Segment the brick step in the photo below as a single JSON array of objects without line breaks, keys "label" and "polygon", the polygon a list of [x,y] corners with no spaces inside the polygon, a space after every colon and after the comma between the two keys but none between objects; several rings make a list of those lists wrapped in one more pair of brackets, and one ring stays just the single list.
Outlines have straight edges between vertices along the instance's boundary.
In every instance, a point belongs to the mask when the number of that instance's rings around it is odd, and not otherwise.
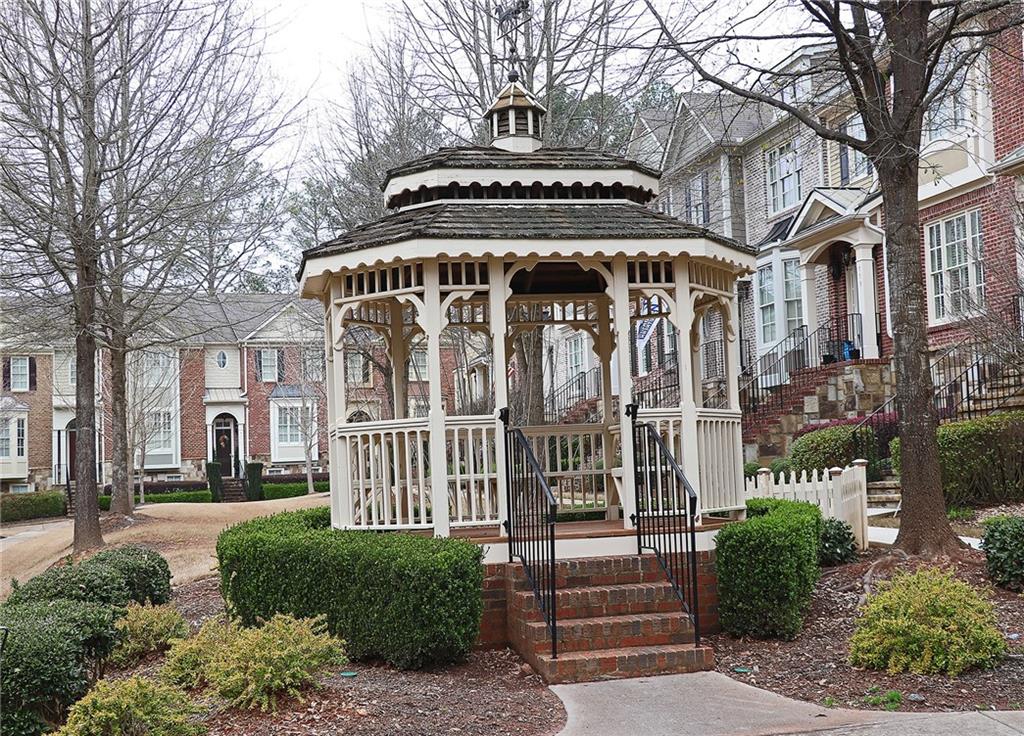
[{"label": "brick step", "polygon": [[[599,586],[665,581],[665,574],[654,555],[629,555],[586,558],[555,561],[556,588]],[[530,585],[522,565],[517,563],[509,566],[515,590],[529,590]]]},{"label": "brick step", "polygon": [[[669,612],[556,620],[556,632],[559,652],[589,651],[627,647],[693,643],[694,637],[692,623],[688,615],[684,614],[677,602],[677,611]],[[544,621],[524,623],[524,632],[526,640],[539,655],[550,651],[550,629]]]},{"label": "brick step", "polygon": [[[570,619],[679,611],[679,601],[670,583],[666,582],[582,587],[559,589],[555,591],[556,619]],[[511,602],[515,613],[527,621],[543,621],[543,614],[534,593],[530,591],[516,591]]]},{"label": "brick step", "polygon": [[247,500],[245,494],[244,486],[241,479],[230,478],[222,479],[223,493],[223,501],[228,502],[242,502]]},{"label": "brick step", "polygon": [[580,682],[711,670],[715,666],[712,648],[686,643],[654,646],[641,646],[591,651],[577,651],[560,653],[555,660],[548,654],[537,655],[536,667],[544,680],[549,683]]}]

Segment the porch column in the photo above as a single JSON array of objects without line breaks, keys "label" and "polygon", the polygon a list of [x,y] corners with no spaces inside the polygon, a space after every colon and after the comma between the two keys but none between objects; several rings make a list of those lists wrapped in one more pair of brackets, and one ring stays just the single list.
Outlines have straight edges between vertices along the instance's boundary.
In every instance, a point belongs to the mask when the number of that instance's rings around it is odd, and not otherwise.
[{"label": "porch column", "polygon": [[697,392],[702,391],[699,363],[695,363],[695,352],[692,345],[692,331],[694,327],[695,315],[692,298],[687,255],[680,255],[673,260],[673,272],[675,283],[673,310],[676,316],[676,326],[681,418],[680,436],[681,454],[679,461],[688,481],[698,495],[698,505],[701,499],[700,492],[699,459],[697,440]]},{"label": "porch column", "polygon": [[631,372],[630,349],[631,331],[630,333],[629,291],[626,256],[618,255],[613,258],[612,308],[618,358],[617,363],[619,382],[619,408],[623,498],[621,500],[626,528],[633,528],[634,524],[631,518],[635,513],[635,463],[633,449],[632,419],[625,413],[626,406],[632,402],[633,382]]},{"label": "porch column", "polygon": [[506,464],[507,462],[504,435],[504,425],[500,417],[500,411],[509,405],[508,389],[507,322],[507,298],[503,258],[491,256],[488,260],[488,307],[492,354],[492,370],[491,381],[495,400],[494,431],[497,501],[499,525],[499,535],[504,536],[508,534],[502,522],[508,521]]},{"label": "porch column", "polygon": [[877,302],[875,296],[875,264],[873,254],[873,245],[868,243],[854,245],[859,307],[862,317],[862,357],[869,359],[875,359],[879,357],[877,336]]},{"label": "porch column", "polygon": [[212,422],[208,421],[207,420],[206,425],[207,445],[206,462],[214,462],[214,457],[213,450],[214,450],[213,427]]},{"label": "porch column", "polygon": [[441,312],[441,297],[438,264],[436,258],[425,262],[423,268],[425,312],[420,316],[420,324],[426,336],[429,391],[430,472],[433,526],[435,536],[448,537],[450,532],[445,425],[445,416],[441,386],[441,363],[440,338],[445,317]]},{"label": "porch column", "polygon": [[[618,519],[619,508],[612,510],[611,495],[616,486],[610,474],[614,460],[613,445],[613,436],[610,430],[613,413],[612,372],[613,338],[610,321],[609,306],[603,298],[598,304],[598,326],[597,339],[594,343],[594,351],[597,357],[601,373],[602,429],[602,460],[604,471],[604,486],[608,508],[606,519]],[[619,497],[617,505],[621,508],[622,501]]]},{"label": "porch column", "polygon": [[407,349],[404,332],[403,309],[403,303],[393,299],[390,305],[389,332],[389,347],[391,356],[394,405],[394,419],[403,419],[407,417],[408,401],[406,373]]},{"label": "porch column", "polygon": [[740,312],[738,295],[734,288],[732,295],[727,302],[728,313],[722,315],[727,321],[723,336],[725,340],[724,351],[726,360],[725,373],[727,384],[728,408],[735,410],[740,410],[739,395],[739,378],[741,369],[740,344],[739,336],[740,330]]},{"label": "porch column", "polygon": [[[812,263],[801,263],[801,270],[802,281],[801,288],[803,311],[803,319],[808,335],[818,327],[817,303],[815,271],[816,266]],[[785,319],[785,314],[777,315],[776,320]]]},{"label": "porch column", "polygon": [[331,378],[328,382],[328,450],[330,467],[331,513],[332,526],[342,528],[353,524],[351,478],[348,448],[335,435],[336,430],[346,422],[346,402],[343,330],[341,322],[342,308],[335,303],[342,295],[340,277],[334,275],[330,281],[330,307],[327,312],[329,316],[325,331],[325,345],[328,369],[331,373]]}]

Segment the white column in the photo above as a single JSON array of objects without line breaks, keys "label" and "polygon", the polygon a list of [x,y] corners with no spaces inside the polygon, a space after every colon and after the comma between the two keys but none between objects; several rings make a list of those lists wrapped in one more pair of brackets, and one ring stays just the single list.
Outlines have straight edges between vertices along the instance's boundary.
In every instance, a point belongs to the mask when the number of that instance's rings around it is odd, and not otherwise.
[{"label": "white column", "polygon": [[[803,304],[803,320],[808,334],[814,331],[818,325],[816,284],[815,275],[815,263],[801,264],[802,287],[801,291]],[[776,315],[776,323],[784,325],[785,315],[784,311]]]},{"label": "white column", "polygon": [[333,302],[341,297],[341,278],[333,275],[330,284],[329,328],[325,335],[329,374],[328,385],[332,387],[328,394],[329,416],[328,424],[332,527],[343,528],[353,524],[353,503],[348,446],[343,441],[335,438],[335,431],[346,422],[345,372],[343,347],[340,341],[335,345],[343,330],[340,320],[340,309]]},{"label": "white column", "polygon": [[613,308],[613,322],[616,335],[616,348],[618,353],[620,438],[622,466],[622,505],[626,528],[633,528],[633,523],[630,518],[635,512],[635,463],[633,451],[633,441],[632,420],[626,413],[626,406],[632,402],[633,381],[631,373],[630,346],[631,336],[630,331],[629,294],[626,256],[618,255],[613,260],[612,304]]},{"label": "white column", "polygon": [[390,327],[389,344],[393,376],[394,418],[403,419],[407,417],[408,401],[406,374],[407,348],[405,340],[403,314],[403,303],[394,299],[390,305],[389,329]]},{"label": "white column", "polygon": [[[616,487],[613,478],[610,474],[613,462],[613,436],[610,431],[613,412],[612,389],[612,371],[613,339],[610,321],[609,304],[601,299],[598,303],[598,332],[595,349],[601,373],[602,425],[603,430],[602,447],[602,457],[605,474],[604,480],[607,497]],[[609,507],[606,518],[611,519],[617,518],[619,509],[612,509],[609,497]],[[620,509],[623,500],[618,499]]]},{"label": "white column", "polygon": [[450,532],[446,446],[445,417],[441,387],[441,363],[440,338],[445,316],[441,312],[441,298],[438,267],[438,263],[436,259],[424,262],[424,314],[420,315],[420,324],[426,336],[430,407],[429,412],[431,493],[433,522],[435,536],[448,537]]},{"label": "white column", "polygon": [[728,302],[728,313],[723,315],[727,323],[725,332],[725,354],[726,360],[725,373],[728,394],[728,409],[740,410],[739,397],[739,381],[741,357],[740,352],[740,312],[738,296],[735,290],[735,281],[734,283],[734,291]]},{"label": "white column", "polygon": [[[491,380],[493,388],[495,404],[494,431],[498,516],[500,523],[508,520],[506,458],[504,435],[504,425],[500,417],[500,411],[508,406],[508,358],[506,346],[507,324],[507,298],[505,282],[504,261],[498,257],[490,257],[488,261],[488,272],[489,324],[492,347],[492,371]],[[499,524],[499,532],[503,537],[507,532],[503,524]]]},{"label": "white column", "polygon": [[879,358],[877,340],[877,302],[875,294],[875,264],[873,256],[873,244],[864,243],[854,246],[859,307],[861,312],[863,337],[862,356],[869,359]]},{"label": "white column", "polygon": [[214,446],[213,431],[213,424],[208,420],[206,424],[207,444],[206,462],[214,462],[214,457],[213,450]]},{"label": "white column", "polygon": [[691,334],[695,318],[689,277],[688,256],[682,255],[675,258],[673,268],[675,283],[675,299],[672,309],[676,314],[678,367],[679,375],[681,423],[680,432],[682,457],[677,459],[688,480],[700,499],[699,457],[697,442],[697,392],[701,390],[699,375],[699,365],[694,362],[695,352],[692,348]]}]

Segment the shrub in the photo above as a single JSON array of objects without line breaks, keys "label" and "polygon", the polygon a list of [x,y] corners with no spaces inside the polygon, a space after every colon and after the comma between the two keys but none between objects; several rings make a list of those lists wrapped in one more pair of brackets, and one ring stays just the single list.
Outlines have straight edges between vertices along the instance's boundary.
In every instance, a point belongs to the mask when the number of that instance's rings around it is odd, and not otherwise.
[{"label": "shrub", "polygon": [[251,462],[246,464],[245,475],[246,473],[246,480],[245,487],[247,500],[252,501],[263,500],[262,476],[263,464]]},{"label": "shrub", "polygon": [[[940,426],[937,431],[943,488],[947,507],[979,505],[1024,500],[1024,412],[1018,411],[990,415],[982,418],[950,423]],[[894,472],[899,473],[901,457],[900,441],[897,437],[890,445]]]},{"label": "shrub", "polygon": [[139,545],[128,545],[100,552],[82,564],[104,564],[112,566],[122,574],[128,587],[130,599],[140,604],[149,602],[156,605],[165,603],[170,600],[171,589],[170,584],[171,575],[168,563],[164,557],[155,551]]},{"label": "shrub", "polygon": [[64,493],[53,491],[45,492],[21,493],[16,494],[10,493],[0,494],[0,521],[8,523],[31,519],[62,516],[66,514],[66,501]]},{"label": "shrub", "polygon": [[[271,483],[277,484],[280,483],[306,483],[306,474],[303,472],[299,473],[286,473],[270,475],[263,474],[262,481],[264,485]],[[323,482],[329,482],[329,473],[323,472],[314,472],[313,477],[314,483]]]},{"label": "shrub", "polygon": [[124,576],[119,569],[110,564],[102,562],[89,562],[51,568],[21,585],[14,583],[7,604],[16,604],[34,601],[65,599],[97,603],[112,606],[123,607],[132,599]]},{"label": "shrub", "polygon": [[756,478],[757,474],[761,467],[760,463],[754,462],[746,462],[743,467],[744,473],[744,478]]},{"label": "shrub", "polygon": [[129,605],[124,616],[118,620],[116,625],[120,636],[119,644],[110,657],[111,664],[120,667],[125,667],[133,664],[146,655],[167,650],[172,640],[184,638],[189,634],[188,624],[179,612],[171,605],[145,606],[134,603]]},{"label": "shrub", "polygon": [[307,618],[324,614],[330,631],[345,640],[348,654],[355,659],[380,658],[402,669],[458,660],[469,652],[478,634],[482,608],[482,548],[457,539],[438,539],[406,534],[330,530],[330,509],[317,508],[251,520],[223,531],[217,545],[222,591],[230,609],[247,626],[281,612]]},{"label": "shrub", "polygon": [[278,614],[265,623],[253,628],[242,628],[222,620],[209,620],[193,640],[178,640],[173,643],[163,673],[164,677],[172,682],[192,687],[207,683],[238,707],[276,710],[277,697],[282,694],[299,696],[301,688],[317,684],[317,676],[326,668],[346,663],[341,642],[329,634],[323,617],[304,619]]},{"label": "shrub", "polygon": [[[308,493],[308,484],[304,481],[303,482],[285,483],[263,483],[262,490],[264,500],[271,500],[302,496]],[[321,493],[329,492],[329,482],[325,481],[314,482],[314,492]]]},{"label": "shrub", "polygon": [[908,670],[917,674],[945,674],[955,676],[971,667],[992,667],[1005,652],[1006,644],[996,625],[996,618],[991,604],[970,585],[937,568],[922,568],[913,574],[898,572],[891,581],[881,583],[877,593],[869,597],[858,618],[850,642],[850,658],[852,665],[884,670],[894,674]]},{"label": "shrub", "polygon": [[[191,491],[167,492],[151,495],[147,489],[145,499],[147,503],[213,503],[213,494],[209,491]],[[98,497],[99,509],[109,512],[111,497],[106,495]],[[136,504],[140,502],[140,498],[137,494],[134,500]]]},{"label": "shrub", "polygon": [[220,463],[206,463],[206,475],[211,495],[212,502],[219,503],[223,501],[223,481]]},{"label": "shrub", "polygon": [[751,499],[747,505],[749,520],[722,528],[715,539],[721,623],[725,630],[737,635],[791,638],[798,633],[820,571],[818,558],[822,521],[819,509],[811,504],[775,499]]},{"label": "shrub", "polygon": [[856,539],[851,526],[845,521],[835,518],[829,518],[824,520],[819,548],[819,561],[822,566],[833,566],[853,561],[856,557]]},{"label": "shrub", "polygon": [[790,459],[786,458],[777,458],[770,463],[769,468],[772,472],[773,478],[776,482],[783,480],[788,481],[793,471],[792,463]]},{"label": "shrub", "polygon": [[205,733],[205,728],[189,718],[199,711],[184,692],[172,686],[139,677],[114,681],[106,680],[97,684],[95,688],[71,708],[66,725],[58,732],[57,736],[195,736]]},{"label": "shrub", "polygon": [[856,424],[842,424],[812,431],[794,440],[791,452],[792,467],[795,472],[809,471],[849,466],[855,458],[859,435],[862,448],[866,446],[869,465],[877,465],[877,448],[873,430],[869,427],[864,427],[857,431]]},{"label": "shrub", "polygon": [[84,694],[103,660],[111,653],[118,639],[114,610],[108,606],[78,601],[54,600],[0,606],[0,624],[9,629],[0,670],[0,690],[4,704],[0,711],[0,731],[4,734],[31,734],[40,732],[44,721],[59,721],[65,708]]},{"label": "shrub", "polygon": [[[159,495],[167,493],[174,493],[186,491],[203,491],[208,490],[208,484],[206,480],[183,480],[179,481],[145,481],[145,490],[147,498],[152,495]],[[111,495],[112,491],[112,484],[107,484],[103,486],[101,495]]]},{"label": "shrub", "polygon": [[986,555],[986,564],[990,578],[999,586],[1024,591],[1024,517],[999,516],[988,519],[983,522],[984,531],[981,545]]}]

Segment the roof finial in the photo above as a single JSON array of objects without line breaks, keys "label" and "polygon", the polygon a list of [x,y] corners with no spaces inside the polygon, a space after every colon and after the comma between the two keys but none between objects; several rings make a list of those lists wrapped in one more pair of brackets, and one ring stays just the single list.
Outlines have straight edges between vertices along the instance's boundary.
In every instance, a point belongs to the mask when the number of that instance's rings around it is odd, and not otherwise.
[{"label": "roof finial", "polygon": [[519,80],[519,73],[518,68],[521,62],[517,46],[518,36],[530,19],[530,5],[529,0],[510,0],[507,5],[496,4],[495,9],[499,31],[505,47],[505,60],[509,65],[509,71],[508,78],[511,83]]}]

